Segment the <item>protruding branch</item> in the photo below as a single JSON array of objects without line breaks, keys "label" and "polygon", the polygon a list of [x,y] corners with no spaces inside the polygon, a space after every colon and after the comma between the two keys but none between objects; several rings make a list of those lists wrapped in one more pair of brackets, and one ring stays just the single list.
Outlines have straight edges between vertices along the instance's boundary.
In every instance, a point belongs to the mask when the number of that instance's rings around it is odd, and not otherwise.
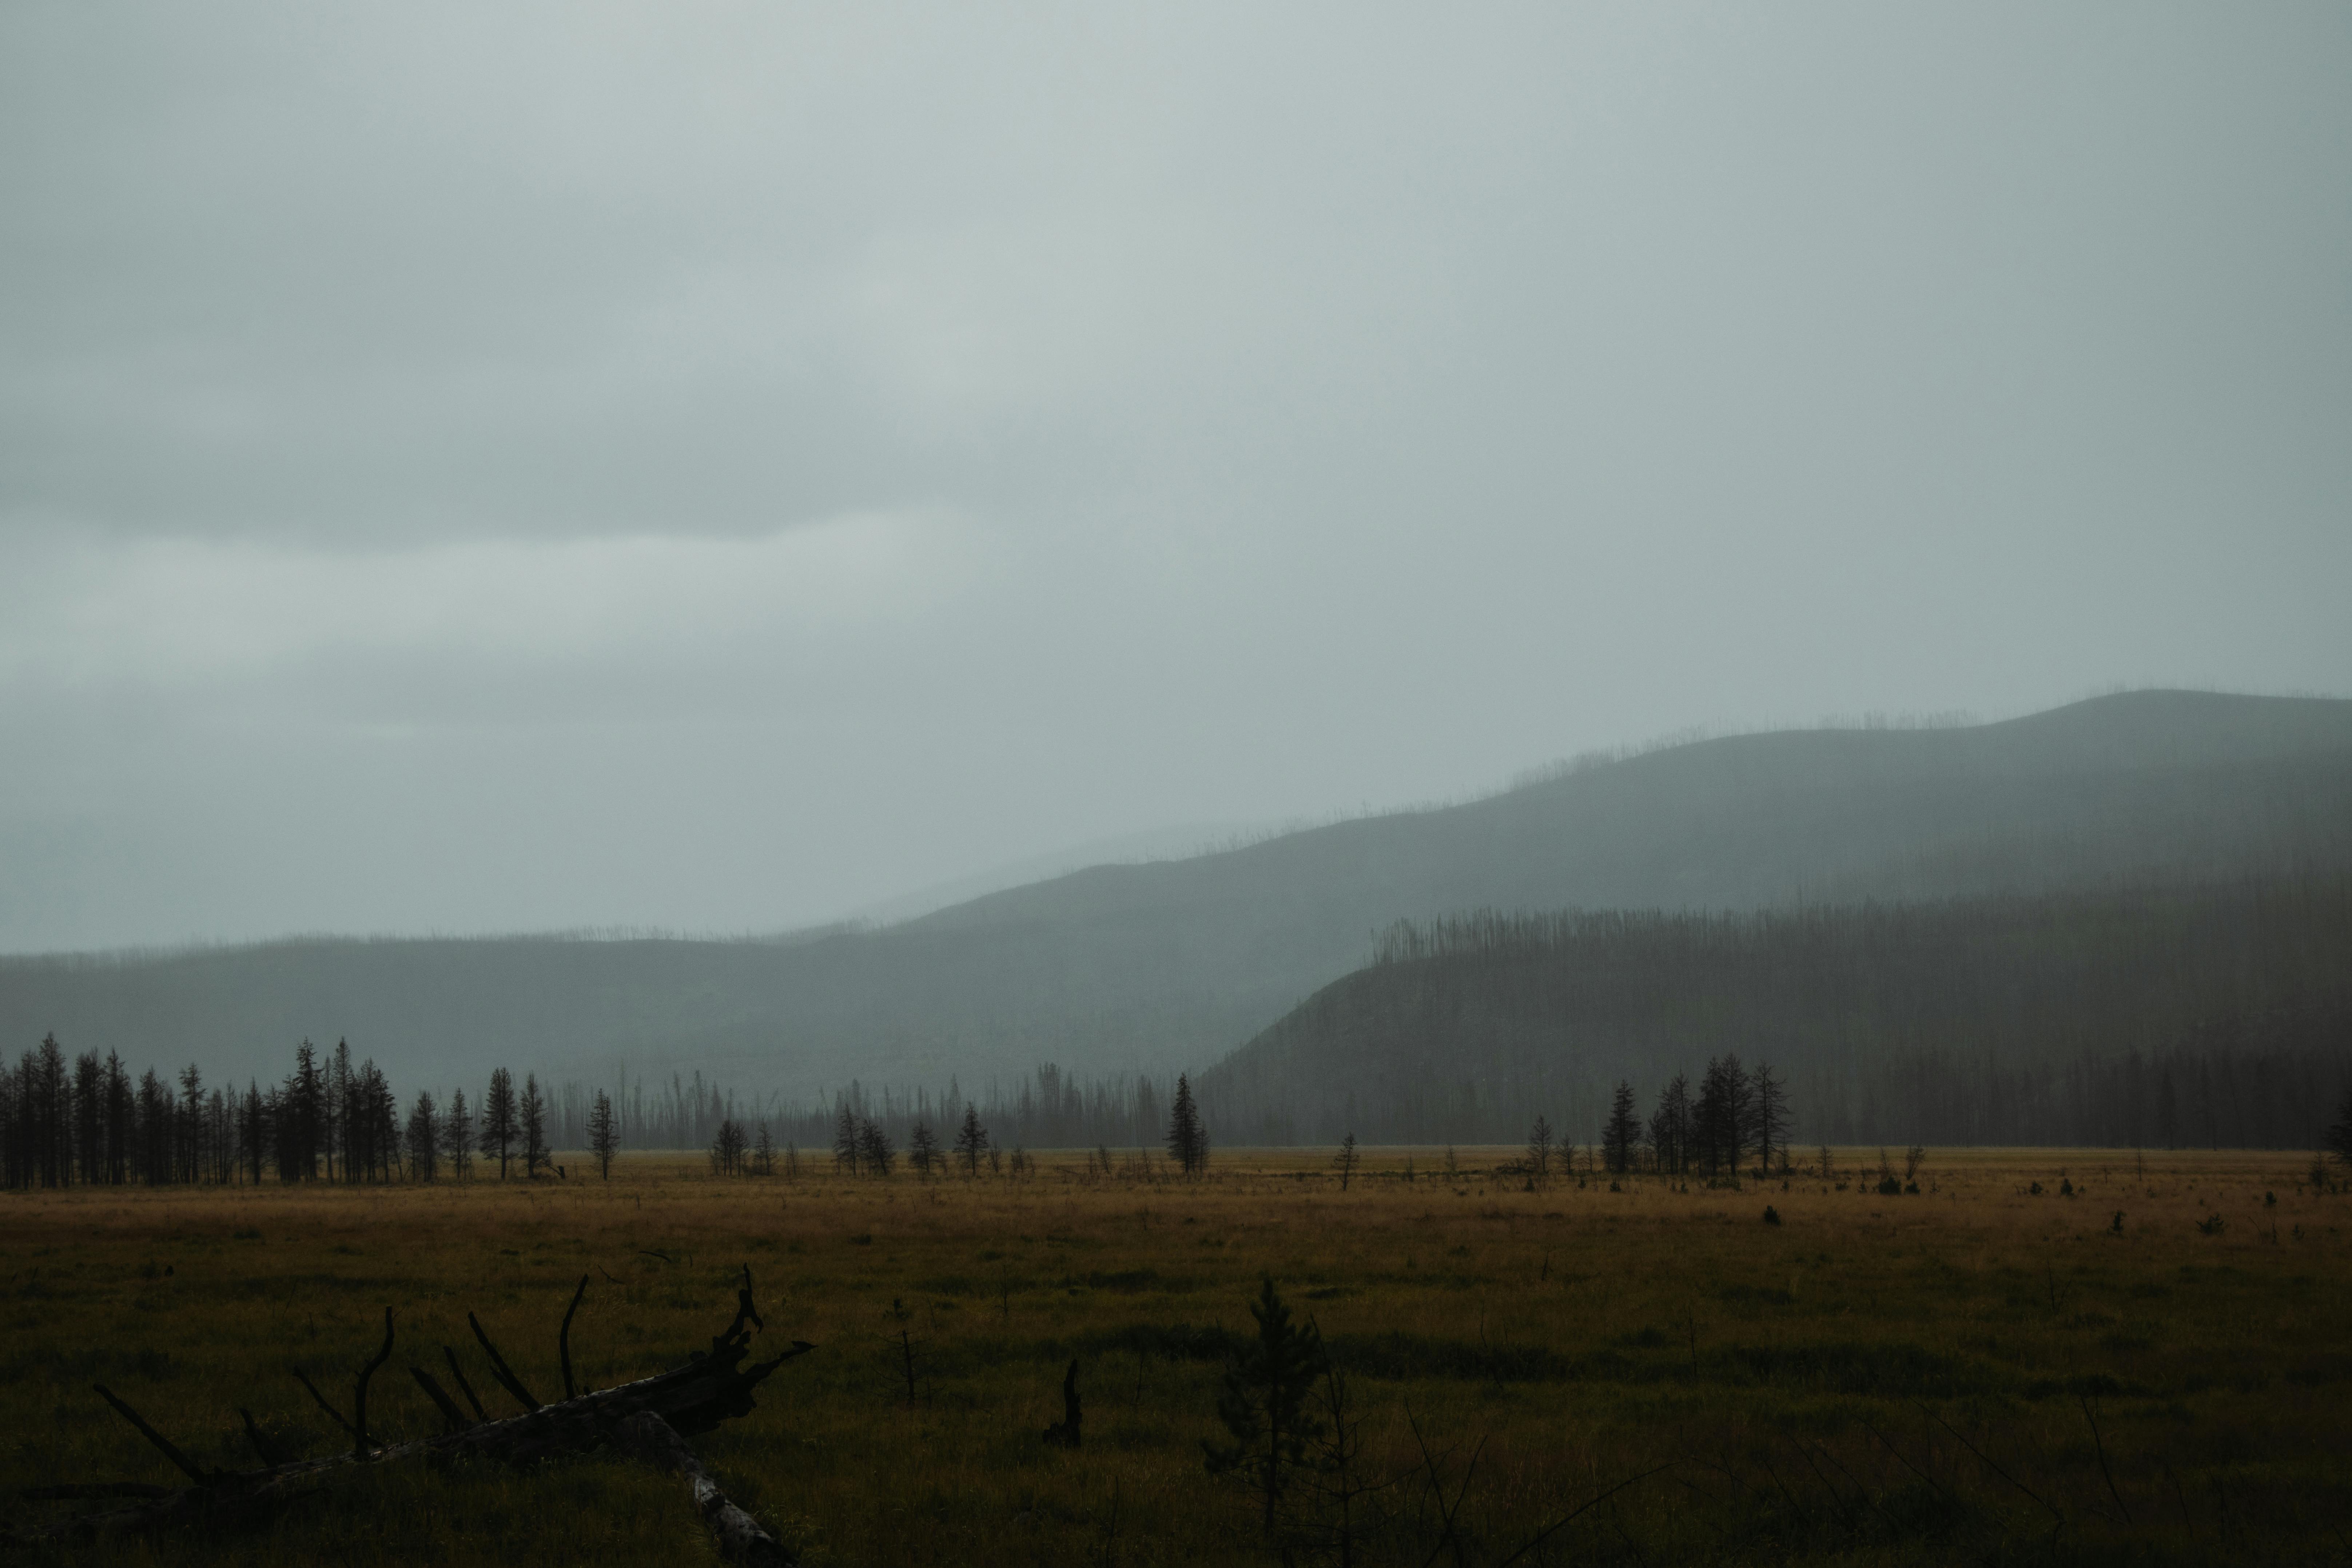
[{"label": "protruding branch", "polygon": [[454,1433],[467,1429],[472,1423],[467,1422],[460,1409],[436,1380],[420,1367],[412,1364],[409,1369],[414,1379],[442,1413],[449,1431]]},{"label": "protruding branch", "polygon": [[292,1374],[310,1394],[319,1406],[349,1436],[356,1441],[358,1437],[357,1430],[314,1385],[299,1367],[293,1369]]},{"label": "protruding branch", "polygon": [[239,1405],[238,1413],[242,1420],[247,1436],[257,1456],[265,1467],[274,1468],[285,1462],[285,1456],[265,1438],[248,1410]]},{"label": "protruding branch", "polygon": [[572,1319],[584,1295],[589,1277],[584,1273],[564,1316],[559,1336],[559,1352],[566,1400],[576,1397],[578,1391],[574,1384],[568,1347],[568,1334]]},{"label": "protruding branch", "polygon": [[357,1378],[354,1396],[355,1458],[365,1459],[370,1448],[367,1433],[367,1392],[372,1377],[389,1357],[394,1347],[394,1324],[392,1309],[387,1306],[384,1315],[384,1338],[379,1352],[362,1370]]},{"label": "protruding branch", "polygon": [[487,1423],[489,1419],[485,1407],[473,1389],[455,1354],[454,1349],[445,1346],[445,1354],[456,1383],[474,1411],[478,1421]]},{"label": "protruding branch", "polygon": [[94,1391],[129,1422],[177,1468],[199,1485],[211,1485],[214,1476],[196,1468],[185,1455],[142,1417],[139,1414],[103,1385],[93,1385]]},{"label": "protruding branch", "polygon": [[493,1374],[507,1391],[523,1404],[527,1411],[535,1412],[543,1408],[543,1404],[531,1394],[508,1365],[501,1354],[484,1331],[475,1314],[468,1311],[468,1322],[489,1359]]}]

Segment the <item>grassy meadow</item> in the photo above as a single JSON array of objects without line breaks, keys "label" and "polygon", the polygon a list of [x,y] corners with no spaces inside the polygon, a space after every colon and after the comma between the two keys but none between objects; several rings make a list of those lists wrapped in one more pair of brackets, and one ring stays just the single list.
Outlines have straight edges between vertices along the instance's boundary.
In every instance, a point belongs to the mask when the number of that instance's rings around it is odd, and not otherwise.
[{"label": "grassy meadow", "polygon": [[[299,1365],[341,1404],[392,1307],[399,1342],[370,1399],[377,1432],[422,1436],[439,1424],[404,1370],[457,1347],[494,1415],[505,1411],[465,1322],[471,1308],[540,1396],[561,1395],[555,1331],[579,1277],[591,1279],[572,1338],[582,1377],[608,1384],[673,1364],[725,1324],[739,1268],[750,1265],[770,1340],[817,1342],[763,1385],[756,1413],[695,1441],[733,1496],[816,1563],[975,1561],[1081,1564],[1340,1561],[1339,1485],[1328,1466],[1297,1483],[1272,1542],[1244,1481],[1205,1469],[1222,1374],[1265,1273],[1343,1366],[1354,1449],[1347,1560],[1370,1563],[2345,1563],[2352,1533],[2352,1195],[2312,1189],[2307,1154],[1931,1152],[1913,1195],[1880,1196],[1873,1151],[1839,1152],[1832,1175],[1726,1188],[1556,1176],[1539,1191],[1493,1170],[1517,1152],[1403,1150],[1374,1151],[1344,1192],[1321,1152],[1223,1152],[1202,1181],[1048,1153],[1029,1179],[718,1178],[684,1158],[625,1157],[609,1181],[571,1180],[375,1188],[98,1189],[0,1196],[0,1491],[101,1478],[177,1483],[171,1468],[89,1390],[103,1382],[201,1461],[249,1466],[238,1406],[289,1448],[330,1452],[341,1441],[289,1373]],[[116,1543],[72,1561],[373,1564],[716,1561],[683,1488],[671,1479],[595,1459],[530,1473],[375,1466],[244,1534]],[[1086,1403],[1082,1448],[1044,1444],[1073,1356]],[[1538,1531],[1631,1477],[1639,1479],[1530,1546]],[[21,1521],[68,1505],[10,1503]]]}]

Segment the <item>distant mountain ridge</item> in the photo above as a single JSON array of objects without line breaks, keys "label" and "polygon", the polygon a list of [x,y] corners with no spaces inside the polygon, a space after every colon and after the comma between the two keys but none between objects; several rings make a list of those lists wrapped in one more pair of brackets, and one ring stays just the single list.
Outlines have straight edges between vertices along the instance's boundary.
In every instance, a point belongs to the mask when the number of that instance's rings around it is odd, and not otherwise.
[{"label": "distant mountain ridge", "polygon": [[413,1081],[474,1081],[493,1060],[602,1077],[625,1059],[635,1070],[700,1066],[752,1088],[805,1095],[847,1082],[972,1082],[1053,1060],[1074,1071],[1169,1070],[1214,1062],[1369,956],[1374,934],[1392,922],[1472,909],[1754,909],[1801,901],[1921,899],[2352,866],[2352,701],[2148,690],[2101,698],[2015,721],[1957,729],[1780,731],[1696,742],[1569,773],[1466,805],[1347,821],[1188,859],[1094,868],[992,894],[893,927],[794,942],[309,941],[128,960],[0,960],[0,1043],[27,1045],[52,1029],[71,1051],[120,1049],[130,1061],[201,1061],[215,1072],[277,1073],[295,1039],[347,1037]]}]

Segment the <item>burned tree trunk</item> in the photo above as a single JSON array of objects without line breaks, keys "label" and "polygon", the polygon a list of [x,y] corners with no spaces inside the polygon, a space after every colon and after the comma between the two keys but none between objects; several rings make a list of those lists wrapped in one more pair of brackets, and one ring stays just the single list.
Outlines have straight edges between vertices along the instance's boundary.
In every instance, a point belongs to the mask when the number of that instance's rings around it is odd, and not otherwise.
[{"label": "burned tree trunk", "polygon": [[[204,1471],[121,1399],[102,1388],[99,1394],[195,1484],[176,1491],[129,1483],[79,1483],[37,1489],[25,1498],[137,1497],[139,1505],[64,1520],[43,1527],[0,1526],[0,1545],[26,1545],[189,1526],[216,1527],[255,1518],[355,1467],[420,1457],[433,1463],[469,1458],[513,1465],[587,1453],[607,1447],[685,1478],[722,1555],[730,1562],[756,1565],[790,1564],[796,1558],[730,1502],[683,1440],[752,1411],[754,1389],[784,1362],[815,1348],[799,1340],[768,1360],[748,1362],[752,1331],[764,1327],[754,1306],[748,1268],[732,1323],[681,1366],[628,1384],[541,1405],[521,1386],[477,1321],[468,1317],[499,1380],[527,1409],[516,1417],[470,1422],[421,1369],[411,1369],[454,1430],[425,1439],[373,1448],[365,1436],[365,1384],[391,1353],[394,1334],[388,1312],[384,1344],[362,1371],[354,1392],[355,1422],[347,1422],[304,1377],[304,1386],[354,1439],[352,1450],[324,1458],[270,1463],[251,1471]],[[478,1415],[483,1413],[452,1353],[451,1364]]]}]

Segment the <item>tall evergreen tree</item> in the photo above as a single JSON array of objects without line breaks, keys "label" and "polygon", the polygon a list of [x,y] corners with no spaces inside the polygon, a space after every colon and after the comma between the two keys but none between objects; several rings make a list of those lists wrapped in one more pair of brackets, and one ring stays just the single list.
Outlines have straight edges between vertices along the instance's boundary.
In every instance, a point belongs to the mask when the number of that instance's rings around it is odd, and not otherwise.
[{"label": "tall evergreen tree", "polygon": [[858,1121],[847,1100],[844,1099],[840,1103],[835,1135],[834,1151],[836,1169],[839,1173],[853,1176],[858,1173],[861,1148]]},{"label": "tall evergreen tree", "polygon": [[1187,1076],[1180,1074],[1165,1142],[1170,1155],[1187,1176],[1196,1175],[1204,1169],[1207,1158],[1207,1138]]},{"label": "tall evergreen tree", "polygon": [[518,1131],[515,1091],[509,1070],[502,1067],[493,1070],[481,1109],[479,1148],[484,1156],[497,1158],[500,1180],[507,1178],[510,1152]]},{"label": "tall evergreen tree", "polygon": [[462,1181],[469,1176],[475,1145],[473,1119],[463,1090],[453,1089],[444,1118],[442,1145],[446,1152],[452,1178]]},{"label": "tall evergreen tree", "polygon": [[527,1075],[526,1084],[518,1102],[520,1131],[527,1179],[536,1179],[541,1167],[551,1163],[546,1135],[546,1105],[532,1072]]},{"label": "tall evergreen tree", "polygon": [[318,1178],[320,1146],[326,1117],[324,1078],[318,1064],[315,1047],[306,1039],[298,1047],[296,1067],[281,1089],[279,1111],[275,1120],[278,1172],[281,1182],[306,1182]]},{"label": "tall evergreen tree", "polygon": [[603,1178],[608,1181],[614,1158],[619,1145],[617,1124],[613,1104],[607,1092],[598,1089],[588,1118],[589,1145]]},{"label": "tall evergreen tree", "polygon": [[980,1161],[988,1145],[988,1135],[973,1103],[967,1101],[954,1145],[954,1152],[964,1160],[968,1176],[976,1178]]},{"label": "tall evergreen tree", "polygon": [[1527,1157],[1531,1179],[1539,1188],[1549,1180],[1555,1146],[1555,1135],[1545,1116],[1538,1114],[1531,1127],[1527,1144]]},{"label": "tall evergreen tree", "polygon": [[1769,1060],[1759,1061],[1749,1078],[1753,1135],[1760,1169],[1770,1171],[1776,1152],[1784,1168],[1788,1164],[1787,1143],[1790,1130],[1790,1117],[1784,1081]]},{"label": "tall evergreen tree", "polygon": [[1622,1175],[1631,1171],[1642,1130],[1637,1117],[1635,1095],[1629,1082],[1621,1079],[1613,1092],[1612,1111],[1604,1125],[1602,1145],[1605,1164],[1611,1173]]},{"label": "tall evergreen tree", "polygon": [[442,1129],[438,1110],[429,1091],[420,1091],[408,1118],[406,1133],[409,1169],[413,1180],[433,1182],[438,1173],[440,1140]]}]

